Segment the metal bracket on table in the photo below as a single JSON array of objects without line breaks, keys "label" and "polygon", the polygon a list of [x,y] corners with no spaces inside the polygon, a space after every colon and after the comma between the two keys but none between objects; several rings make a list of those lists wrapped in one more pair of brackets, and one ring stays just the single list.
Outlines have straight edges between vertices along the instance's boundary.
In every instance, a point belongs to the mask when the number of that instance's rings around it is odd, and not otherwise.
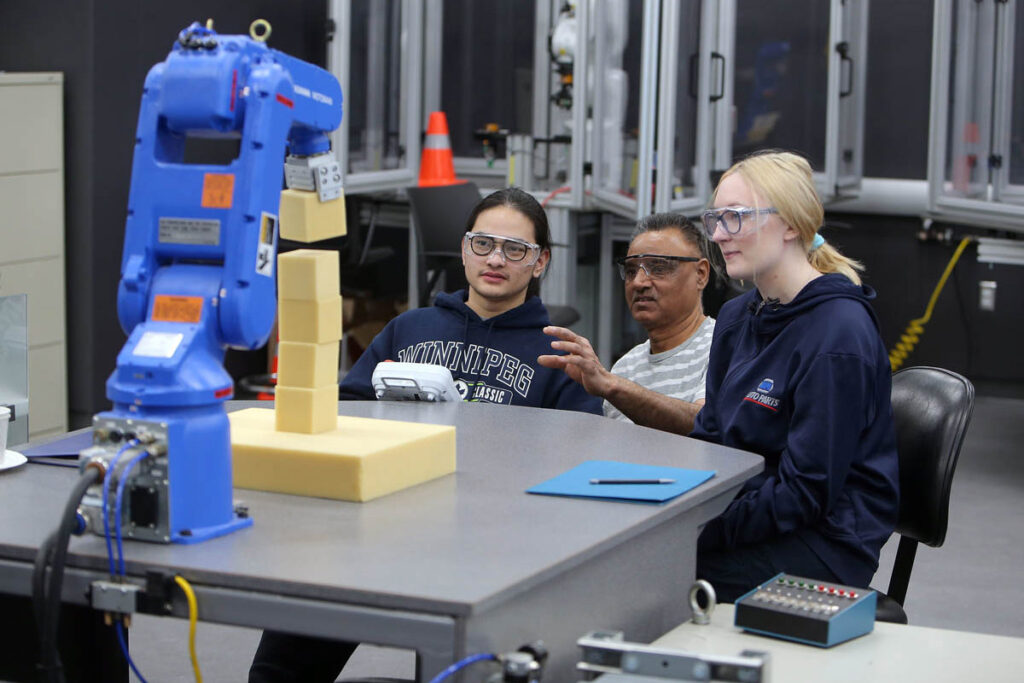
[{"label": "metal bracket on table", "polygon": [[748,683],[765,683],[769,680],[768,653],[744,649],[738,656],[706,655],[628,642],[624,642],[622,631],[594,631],[576,641],[581,649],[581,659],[576,668],[588,682],[601,674],[628,674],[633,676],[649,677],[653,680],[712,681],[724,681]]}]

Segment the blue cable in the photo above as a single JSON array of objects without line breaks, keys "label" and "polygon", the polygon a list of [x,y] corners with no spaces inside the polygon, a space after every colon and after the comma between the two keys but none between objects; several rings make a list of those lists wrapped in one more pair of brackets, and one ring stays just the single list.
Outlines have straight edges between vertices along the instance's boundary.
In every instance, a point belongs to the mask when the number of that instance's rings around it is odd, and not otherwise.
[{"label": "blue cable", "polygon": [[123,445],[112,460],[107,470],[106,476],[102,484],[102,508],[103,526],[110,574],[112,578],[115,573],[115,566],[109,526],[109,504],[108,499],[109,483],[116,474],[116,467],[120,459],[125,452],[140,443],[134,439]]},{"label": "blue cable", "polygon": [[124,639],[123,629],[120,621],[118,619],[115,623],[118,640],[122,651],[125,658],[129,664],[131,669],[142,683],[147,683],[146,679],[141,674],[139,670],[130,656],[127,645]]},{"label": "blue cable", "polygon": [[429,683],[438,683],[451,675],[472,664],[481,661],[498,659],[495,655],[488,653],[477,654],[471,655],[448,667],[432,679]]},{"label": "blue cable", "polygon": [[143,459],[150,455],[149,451],[144,450],[131,459],[124,468],[122,474],[119,478],[117,488],[115,502],[115,515],[116,525],[115,529],[118,560],[118,571],[122,578],[125,574],[125,570],[122,541],[121,511],[124,488],[131,470]]}]

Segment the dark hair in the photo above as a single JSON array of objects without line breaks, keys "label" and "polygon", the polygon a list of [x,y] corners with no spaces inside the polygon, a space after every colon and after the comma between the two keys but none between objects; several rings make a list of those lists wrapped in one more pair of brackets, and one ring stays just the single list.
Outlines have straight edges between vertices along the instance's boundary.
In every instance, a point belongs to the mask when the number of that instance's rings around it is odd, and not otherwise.
[{"label": "dark hair", "polygon": [[[550,230],[546,212],[537,200],[530,194],[516,187],[509,187],[492,193],[480,201],[474,208],[467,219],[466,232],[471,232],[480,214],[490,209],[504,206],[519,212],[533,224],[534,230],[534,240],[541,248],[541,252],[546,251],[550,253],[551,243]],[[527,291],[527,298],[539,295],[540,278],[531,278]],[[547,266],[550,268],[550,258]]]},{"label": "dark hair", "polygon": [[678,230],[688,242],[697,248],[702,258],[707,259],[715,275],[726,278],[724,260],[718,247],[708,239],[706,232],[682,214],[666,212],[651,214],[640,219],[637,223],[631,237],[631,241],[642,233],[672,229]]}]

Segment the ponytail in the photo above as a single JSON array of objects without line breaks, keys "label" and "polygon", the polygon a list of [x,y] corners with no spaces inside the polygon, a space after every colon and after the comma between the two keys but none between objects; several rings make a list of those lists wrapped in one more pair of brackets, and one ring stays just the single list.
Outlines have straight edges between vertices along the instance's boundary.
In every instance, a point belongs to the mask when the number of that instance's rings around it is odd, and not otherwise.
[{"label": "ponytail", "polygon": [[808,259],[811,266],[821,273],[840,273],[857,285],[861,285],[861,279],[857,271],[863,271],[864,267],[860,262],[845,256],[829,244],[826,243],[808,252]]}]

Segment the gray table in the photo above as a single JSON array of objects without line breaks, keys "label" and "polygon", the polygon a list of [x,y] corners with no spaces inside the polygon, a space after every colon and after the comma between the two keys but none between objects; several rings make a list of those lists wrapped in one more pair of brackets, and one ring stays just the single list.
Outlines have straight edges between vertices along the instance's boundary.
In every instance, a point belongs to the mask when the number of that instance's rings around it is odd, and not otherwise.
[{"label": "gray table", "polygon": [[[457,473],[363,504],[242,490],[235,493],[250,506],[254,527],[193,546],[126,543],[127,573],[141,580],[149,568],[182,573],[196,588],[201,620],[373,643],[416,650],[419,680],[427,680],[453,661],[473,652],[506,652],[540,638],[551,648],[547,681],[572,681],[577,637],[594,628],[623,629],[630,640],[649,642],[690,616],[686,596],[693,579],[697,529],[722,511],[743,481],[763,469],[760,456],[586,414],[468,403],[446,404],[343,402],[340,414],[457,426]],[[0,593],[29,594],[31,562],[42,539],[54,526],[77,473],[70,469],[32,464],[0,476]],[[590,458],[717,470],[713,480],[662,506],[527,495],[523,490]],[[84,605],[89,582],[106,574],[105,547],[99,536],[72,539],[63,599]],[[173,602],[176,616],[188,614],[180,597]],[[238,402],[234,408],[268,404]]]}]

